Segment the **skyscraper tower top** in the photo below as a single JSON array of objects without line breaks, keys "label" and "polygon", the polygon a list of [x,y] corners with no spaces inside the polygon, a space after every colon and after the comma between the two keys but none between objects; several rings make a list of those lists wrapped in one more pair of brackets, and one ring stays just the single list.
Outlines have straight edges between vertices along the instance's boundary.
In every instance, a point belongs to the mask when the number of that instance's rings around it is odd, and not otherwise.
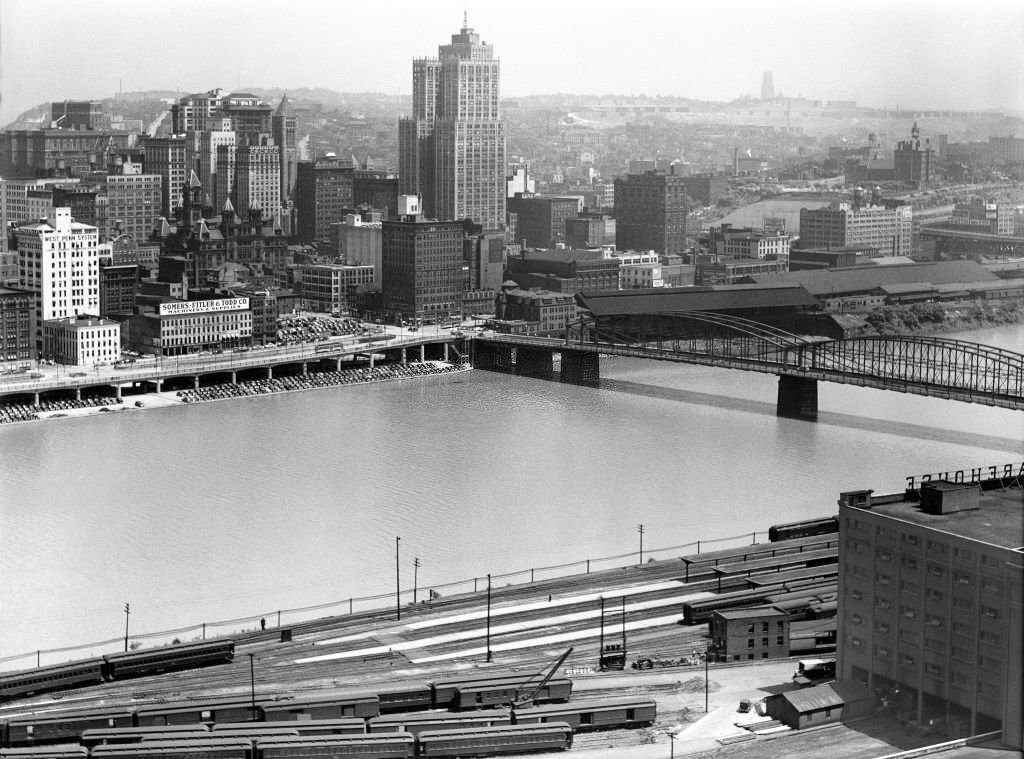
[{"label": "skyscraper tower top", "polygon": [[476,32],[469,26],[464,13],[464,21],[459,33],[451,35],[451,43],[447,45],[439,45],[438,59],[443,60],[454,57],[463,60],[493,60],[493,46],[487,43],[481,42],[480,34]]},{"label": "skyscraper tower top", "polygon": [[761,89],[761,100],[771,100],[775,98],[775,93],[773,81],[773,75],[771,71],[765,71],[763,74]]}]

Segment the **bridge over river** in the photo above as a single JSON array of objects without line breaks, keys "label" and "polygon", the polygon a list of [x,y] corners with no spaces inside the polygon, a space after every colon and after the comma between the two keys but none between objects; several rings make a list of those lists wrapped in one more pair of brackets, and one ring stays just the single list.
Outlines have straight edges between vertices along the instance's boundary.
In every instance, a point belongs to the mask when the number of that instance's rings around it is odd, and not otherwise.
[{"label": "bridge over river", "polygon": [[271,376],[278,368],[292,373],[341,368],[347,362],[399,361],[470,361],[475,368],[554,379],[555,356],[560,358],[559,380],[579,384],[596,384],[600,378],[600,355],[614,355],[776,374],[780,377],[777,407],[778,415],[814,421],[817,416],[817,381],[827,381],[918,394],[1012,409],[1024,409],[1024,356],[1014,352],[964,341],[933,337],[890,336],[832,340],[803,337],[734,316],[688,312],[685,319],[704,325],[705,329],[670,335],[645,335],[643,340],[615,339],[577,325],[563,338],[438,330],[261,348],[217,355],[193,355],[140,360],[136,363],[88,368],[48,367],[39,372],[0,377],[0,402],[22,398],[38,406],[41,398],[71,393],[80,400],[82,393],[108,387],[118,399],[123,393],[199,387],[201,378],[214,382],[235,382]]},{"label": "bridge over river", "polygon": [[803,337],[745,319],[721,314],[688,312],[685,319],[705,327],[669,335],[644,334],[640,340],[615,340],[594,330],[578,329],[566,339],[490,334],[473,340],[472,357],[474,368],[553,378],[555,354],[560,355],[560,380],[580,384],[596,384],[600,379],[599,356],[616,355],[776,374],[780,377],[777,406],[779,416],[811,420],[817,419],[817,381],[826,381],[903,392],[1020,410],[1024,408],[1024,354],[964,341],[924,336],[878,336],[834,340]]}]

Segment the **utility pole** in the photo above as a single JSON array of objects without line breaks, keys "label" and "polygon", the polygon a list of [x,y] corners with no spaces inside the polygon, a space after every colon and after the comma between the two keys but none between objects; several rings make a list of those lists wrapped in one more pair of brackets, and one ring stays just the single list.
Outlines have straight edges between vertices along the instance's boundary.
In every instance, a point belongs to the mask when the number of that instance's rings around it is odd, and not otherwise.
[{"label": "utility pole", "polygon": [[490,638],[491,618],[491,575],[488,573],[487,580],[487,600],[486,631],[486,662],[492,662],[492,655]]},{"label": "utility pole", "polygon": [[418,569],[420,565],[420,561],[417,556],[413,561],[414,571],[414,587],[413,602],[415,606],[417,599],[418,575]]},{"label": "utility pole", "polygon": [[124,651],[127,652],[128,650],[128,623],[130,611],[130,606],[127,601],[124,605],[124,612],[126,616],[125,627],[124,647]]},{"label": "utility pole", "polygon": [[395,542],[395,555],[396,577],[396,617],[400,622],[401,616],[400,587],[400,575],[399,552],[400,537],[396,535]]},{"label": "utility pole", "polygon": [[643,563],[643,544],[644,526],[642,523],[638,525],[638,530],[640,543],[639,554],[639,564],[642,565]]},{"label": "utility pole", "polygon": [[250,721],[256,721],[255,689],[254,670],[254,653],[248,653],[250,660],[251,697],[251,714]]}]

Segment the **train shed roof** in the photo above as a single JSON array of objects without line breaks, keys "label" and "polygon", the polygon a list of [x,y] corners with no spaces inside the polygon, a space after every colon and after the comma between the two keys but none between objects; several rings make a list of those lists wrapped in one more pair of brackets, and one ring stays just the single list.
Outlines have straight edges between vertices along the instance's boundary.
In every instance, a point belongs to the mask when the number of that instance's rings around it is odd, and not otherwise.
[{"label": "train shed roof", "polygon": [[658,314],[688,311],[728,311],[774,308],[800,308],[817,307],[817,300],[799,283],[776,284],[738,285],[701,287],[657,288],[609,292],[582,292],[576,295],[578,305],[599,318],[643,314]]}]

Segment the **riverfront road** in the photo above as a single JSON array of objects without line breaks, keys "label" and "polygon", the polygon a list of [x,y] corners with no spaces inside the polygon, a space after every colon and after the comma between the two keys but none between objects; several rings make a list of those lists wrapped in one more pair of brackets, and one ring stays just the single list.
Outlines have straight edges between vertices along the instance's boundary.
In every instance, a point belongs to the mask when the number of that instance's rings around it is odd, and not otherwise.
[{"label": "riverfront road", "polygon": [[42,393],[59,390],[80,390],[87,387],[106,386],[120,387],[142,382],[155,383],[174,378],[210,374],[239,372],[283,365],[335,359],[346,359],[393,351],[407,351],[410,357],[418,357],[418,350],[428,345],[458,346],[465,338],[440,330],[415,332],[396,329],[375,334],[309,343],[255,347],[242,351],[227,351],[221,354],[203,353],[169,357],[143,357],[131,363],[90,367],[51,366],[41,365],[32,372],[0,376],[0,396]]}]

